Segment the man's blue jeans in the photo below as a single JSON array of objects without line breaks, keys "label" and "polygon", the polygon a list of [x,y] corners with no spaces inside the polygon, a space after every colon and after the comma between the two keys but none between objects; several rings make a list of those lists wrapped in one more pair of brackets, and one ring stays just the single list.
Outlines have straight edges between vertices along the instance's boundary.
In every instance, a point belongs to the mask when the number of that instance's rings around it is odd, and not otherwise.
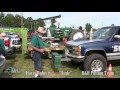
[{"label": "man's blue jeans", "polygon": [[35,70],[40,71],[42,68],[42,61],[41,54],[38,52],[34,52],[33,55],[34,66]]}]

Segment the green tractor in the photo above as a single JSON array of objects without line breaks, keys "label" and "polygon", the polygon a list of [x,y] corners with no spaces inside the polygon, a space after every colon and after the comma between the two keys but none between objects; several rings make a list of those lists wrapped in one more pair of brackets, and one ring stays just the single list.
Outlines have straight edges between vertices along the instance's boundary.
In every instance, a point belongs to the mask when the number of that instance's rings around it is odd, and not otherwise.
[{"label": "green tractor", "polygon": [[57,27],[55,24],[57,22],[56,19],[61,17],[61,15],[57,15],[59,16],[55,16],[42,19],[40,20],[46,21],[47,20],[51,20],[51,24],[49,28],[47,28],[47,32],[45,36],[46,37],[48,38],[53,37],[53,38],[59,40],[60,42],[63,38],[67,38],[67,40],[74,40],[79,38],[83,38],[83,32],[82,28],[76,29],[74,29],[70,27],[60,27],[60,23],[59,22]]}]

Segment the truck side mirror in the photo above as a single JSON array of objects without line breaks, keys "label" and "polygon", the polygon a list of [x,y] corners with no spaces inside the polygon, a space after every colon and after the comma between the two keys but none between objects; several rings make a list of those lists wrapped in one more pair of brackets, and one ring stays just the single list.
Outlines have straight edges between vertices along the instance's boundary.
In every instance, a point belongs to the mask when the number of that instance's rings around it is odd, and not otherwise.
[{"label": "truck side mirror", "polygon": [[114,38],[116,39],[120,39],[120,35],[115,35]]}]

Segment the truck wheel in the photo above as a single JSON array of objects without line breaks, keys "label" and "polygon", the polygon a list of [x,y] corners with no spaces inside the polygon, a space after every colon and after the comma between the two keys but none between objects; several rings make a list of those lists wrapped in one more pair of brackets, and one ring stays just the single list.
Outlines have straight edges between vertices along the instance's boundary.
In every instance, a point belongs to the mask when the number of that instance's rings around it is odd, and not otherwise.
[{"label": "truck wheel", "polygon": [[83,38],[83,34],[81,30],[73,30],[71,34],[70,35],[69,41],[70,40],[75,40],[79,38]]},{"label": "truck wheel", "polygon": [[90,55],[85,59],[84,63],[83,67],[84,65],[84,70],[87,71],[97,71],[101,72],[105,71],[107,66],[107,62],[104,56],[103,56],[99,54],[92,54]]}]

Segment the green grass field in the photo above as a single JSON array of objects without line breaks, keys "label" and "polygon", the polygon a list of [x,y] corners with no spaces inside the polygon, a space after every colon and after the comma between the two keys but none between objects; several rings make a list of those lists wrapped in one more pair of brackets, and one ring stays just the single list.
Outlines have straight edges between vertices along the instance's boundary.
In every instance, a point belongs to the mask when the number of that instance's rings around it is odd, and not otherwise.
[{"label": "green grass field", "polygon": [[[82,63],[77,63],[74,65],[70,63],[72,62],[62,62],[62,66],[58,71],[53,68],[53,64],[51,60],[47,59],[43,59],[43,72],[42,70],[41,74],[43,77],[44,78],[109,78],[105,75],[82,75],[83,67],[82,68]],[[17,72],[15,72],[11,74],[6,72],[6,70],[5,71],[0,77],[3,78],[34,78],[34,66],[33,66],[34,64],[31,58],[26,57],[23,55],[19,53],[18,53],[15,55],[7,57],[7,62],[6,69],[9,68],[10,67],[14,67],[16,71]],[[120,60],[118,63],[118,61],[116,62],[112,62],[112,70],[114,73],[113,79],[114,78],[120,78]]]}]

